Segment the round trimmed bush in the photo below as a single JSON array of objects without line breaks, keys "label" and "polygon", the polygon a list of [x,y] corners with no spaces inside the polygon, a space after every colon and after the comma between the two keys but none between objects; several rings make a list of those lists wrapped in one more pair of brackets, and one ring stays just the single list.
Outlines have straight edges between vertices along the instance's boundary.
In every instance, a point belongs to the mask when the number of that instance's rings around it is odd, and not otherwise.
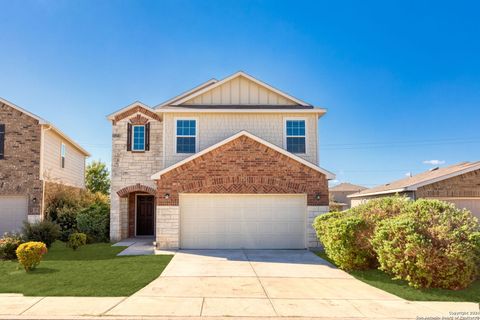
[{"label": "round trimmed bush", "polygon": [[87,238],[86,234],[77,232],[71,233],[68,239],[67,246],[73,249],[73,250],[77,250],[80,246],[86,245],[87,239]]},{"label": "round trimmed bush", "polygon": [[372,244],[378,258],[380,269],[392,274],[395,278],[406,280],[411,286],[425,288],[433,287],[458,290],[466,287],[475,280],[479,273],[480,251],[480,227],[477,220],[469,211],[458,209],[452,204],[436,200],[421,199],[411,203],[401,215],[383,221],[376,230],[372,240]]},{"label": "round trimmed bush", "polygon": [[27,242],[22,244],[17,248],[16,252],[18,261],[24,268],[26,272],[28,272],[36,268],[42,259],[43,255],[47,253],[47,247],[44,243],[40,242]]}]

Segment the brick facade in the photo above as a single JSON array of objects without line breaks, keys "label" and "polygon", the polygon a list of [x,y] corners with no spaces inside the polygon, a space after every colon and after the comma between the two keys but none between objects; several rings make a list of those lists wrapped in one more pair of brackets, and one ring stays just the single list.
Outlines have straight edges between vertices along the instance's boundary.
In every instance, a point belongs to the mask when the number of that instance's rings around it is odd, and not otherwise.
[{"label": "brick facade", "polygon": [[[312,206],[328,206],[328,183],[325,175],[265,145],[246,136],[241,136],[225,144],[164,174],[157,182],[157,206],[178,206],[179,198],[179,193],[228,193],[251,194],[280,194],[284,193],[297,194],[307,194],[307,205]],[[169,195],[167,200],[165,194]]]},{"label": "brick facade", "polygon": [[476,197],[480,198],[480,170],[477,170],[437,182],[418,188],[416,192],[416,198],[422,198],[441,197],[439,198],[450,197],[458,198],[467,197],[469,198]]},{"label": "brick facade", "polygon": [[41,212],[43,182],[40,179],[41,126],[37,120],[5,104],[0,103],[0,123],[5,124],[5,156],[3,160],[0,160],[0,196],[15,196],[19,195],[28,197],[28,215],[39,215]]}]

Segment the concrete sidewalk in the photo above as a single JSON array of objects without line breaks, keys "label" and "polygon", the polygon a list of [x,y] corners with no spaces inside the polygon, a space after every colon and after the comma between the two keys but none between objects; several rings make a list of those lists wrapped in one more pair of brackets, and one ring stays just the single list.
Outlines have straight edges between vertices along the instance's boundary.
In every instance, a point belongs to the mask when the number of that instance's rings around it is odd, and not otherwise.
[{"label": "concrete sidewalk", "polygon": [[451,312],[477,312],[476,316],[480,316],[478,303],[424,302],[409,302],[359,281],[308,251],[304,250],[194,250],[196,251],[178,251],[162,275],[130,297],[108,297],[102,298],[80,297],[24,297],[20,295],[0,295],[0,318],[10,319],[90,317],[121,319],[161,318],[168,317],[194,319],[198,317],[220,319],[224,317],[277,318],[287,319],[291,317],[335,319],[415,319],[419,317],[452,316]]}]

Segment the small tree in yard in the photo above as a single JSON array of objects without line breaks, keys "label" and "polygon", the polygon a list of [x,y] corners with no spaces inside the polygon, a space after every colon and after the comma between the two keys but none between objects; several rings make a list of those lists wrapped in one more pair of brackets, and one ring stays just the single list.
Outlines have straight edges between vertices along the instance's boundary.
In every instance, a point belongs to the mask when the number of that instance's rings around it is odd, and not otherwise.
[{"label": "small tree in yard", "polygon": [[109,172],[107,168],[106,164],[100,161],[94,161],[87,165],[86,172],[86,188],[93,193],[99,192],[103,194],[108,195],[110,190],[110,181]]}]

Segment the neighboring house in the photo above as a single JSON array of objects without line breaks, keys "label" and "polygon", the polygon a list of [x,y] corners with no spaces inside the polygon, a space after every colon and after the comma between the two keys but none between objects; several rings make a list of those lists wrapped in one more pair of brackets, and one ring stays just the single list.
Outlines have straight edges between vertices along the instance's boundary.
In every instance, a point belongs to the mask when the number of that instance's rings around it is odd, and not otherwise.
[{"label": "neighboring house", "polygon": [[349,183],[341,183],[329,189],[330,201],[332,201],[340,206],[342,210],[347,209],[351,207],[351,199],[347,196],[359,192],[368,188],[362,186],[356,185]]},{"label": "neighboring house", "polygon": [[412,199],[426,198],[443,200],[453,203],[460,208],[468,208],[475,216],[480,217],[480,161],[476,162],[465,162],[441,168],[434,168],[422,173],[383,185],[369,189],[347,196],[351,199],[352,207],[364,203],[373,198],[389,196],[397,194],[404,195]]},{"label": "neighboring house", "polygon": [[24,220],[33,221],[40,220],[43,216],[45,198],[52,192],[61,187],[84,188],[85,160],[90,154],[59,130],[43,119],[5,100],[0,98],[0,234],[20,229]]},{"label": "neighboring house", "polygon": [[112,184],[111,207],[111,240],[140,236],[155,236],[157,248],[302,248],[318,246],[318,242],[311,225],[316,216],[328,211],[328,182],[334,175],[318,166],[318,120],[326,112],[276,89],[242,72],[238,72],[220,81],[212,79],[193,89],[152,108],[140,102],[134,103],[108,116],[112,124]]}]

